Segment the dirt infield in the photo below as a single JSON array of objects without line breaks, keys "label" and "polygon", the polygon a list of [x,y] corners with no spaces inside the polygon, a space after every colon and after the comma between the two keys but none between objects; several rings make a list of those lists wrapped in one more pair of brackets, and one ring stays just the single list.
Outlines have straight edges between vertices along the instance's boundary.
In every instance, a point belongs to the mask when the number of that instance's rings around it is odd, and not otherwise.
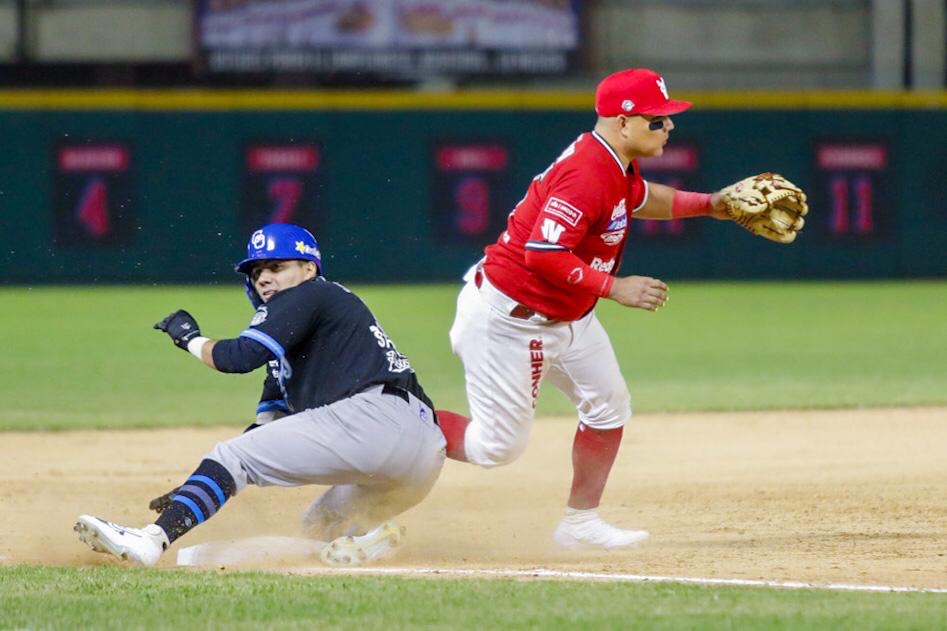
[{"label": "dirt infield", "polygon": [[[514,465],[489,471],[449,461],[437,487],[426,501],[400,519],[408,529],[408,543],[389,564],[410,567],[530,569],[540,567],[562,570],[695,577],[834,582],[936,588],[947,588],[947,408],[638,416],[629,427],[601,509],[604,516],[617,524],[649,529],[654,537],[642,548],[619,552],[569,553],[555,550],[549,539],[565,500],[571,476],[570,457],[573,419],[538,420],[526,455]],[[86,512],[133,525],[150,521],[147,500],[179,482],[214,443],[239,431],[236,427],[205,430],[184,430],[0,434],[0,564],[28,563],[90,565],[112,562],[80,545],[71,529],[76,515]],[[250,489],[226,506],[223,512],[175,546],[262,535],[298,535],[299,514],[320,488]],[[160,564],[171,567],[176,555],[168,554]]]}]

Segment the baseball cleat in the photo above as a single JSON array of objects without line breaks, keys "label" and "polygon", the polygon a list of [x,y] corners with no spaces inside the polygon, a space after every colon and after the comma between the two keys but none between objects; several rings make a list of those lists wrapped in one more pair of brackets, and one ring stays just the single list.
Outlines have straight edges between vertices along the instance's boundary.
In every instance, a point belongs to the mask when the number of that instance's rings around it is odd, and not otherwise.
[{"label": "baseball cleat", "polygon": [[94,551],[109,554],[137,565],[146,566],[154,566],[169,544],[167,536],[159,526],[152,524],[143,529],[131,528],[112,523],[89,515],[81,515],[73,528],[78,534],[79,539],[90,546]]},{"label": "baseball cleat", "polygon": [[364,564],[388,555],[402,543],[406,530],[393,522],[387,522],[362,536],[346,536],[340,537],[325,545],[320,554],[322,561],[328,565],[341,566],[352,566]]},{"label": "baseball cleat", "polygon": [[632,547],[636,546],[648,538],[651,533],[643,530],[627,530],[614,527],[605,522],[597,516],[577,523],[564,519],[560,522],[553,535],[554,542],[562,548],[573,550],[592,549],[614,549]]}]

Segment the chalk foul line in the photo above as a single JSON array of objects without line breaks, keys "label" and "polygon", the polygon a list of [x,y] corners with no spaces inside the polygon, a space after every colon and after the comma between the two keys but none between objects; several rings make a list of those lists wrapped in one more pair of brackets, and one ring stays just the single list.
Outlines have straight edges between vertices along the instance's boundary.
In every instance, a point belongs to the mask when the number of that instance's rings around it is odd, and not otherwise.
[{"label": "chalk foul line", "polygon": [[835,583],[820,583],[751,579],[683,577],[551,570],[542,568],[524,570],[502,569],[421,568],[373,567],[357,567],[341,569],[320,568],[294,569],[293,574],[326,574],[340,571],[351,574],[408,576],[413,575],[430,575],[454,577],[569,579],[611,582],[684,584],[711,586],[742,586],[787,589],[803,589],[862,592],[937,593],[947,593],[947,588],[917,588],[913,587]]}]

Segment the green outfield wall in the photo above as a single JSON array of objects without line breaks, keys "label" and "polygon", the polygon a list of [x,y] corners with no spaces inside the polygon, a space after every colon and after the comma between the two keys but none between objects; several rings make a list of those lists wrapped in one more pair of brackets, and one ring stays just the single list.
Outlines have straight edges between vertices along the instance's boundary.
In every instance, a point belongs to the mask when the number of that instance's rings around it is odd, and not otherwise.
[{"label": "green outfield wall", "polygon": [[[566,145],[595,122],[588,94],[491,92],[432,95],[404,92],[317,93],[189,92],[6,92],[0,92],[0,208],[4,242],[0,252],[0,281],[7,283],[235,281],[229,264],[240,258],[251,227],[271,220],[299,222],[312,228],[322,244],[327,274],[346,281],[430,281],[457,278],[501,230],[504,218],[532,180]],[[693,110],[675,117],[676,129],[664,158],[641,166],[647,178],[694,190],[711,190],[761,170],[779,171],[810,192],[811,211],[807,228],[795,244],[785,247],[752,237],[733,224],[704,219],[675,223],[634,221],[622,271],[676,278],[809,278],[940,277],[947,275],[947,101],[945,94],[856,93],[714,94],[679,95],[696,101]]]}]

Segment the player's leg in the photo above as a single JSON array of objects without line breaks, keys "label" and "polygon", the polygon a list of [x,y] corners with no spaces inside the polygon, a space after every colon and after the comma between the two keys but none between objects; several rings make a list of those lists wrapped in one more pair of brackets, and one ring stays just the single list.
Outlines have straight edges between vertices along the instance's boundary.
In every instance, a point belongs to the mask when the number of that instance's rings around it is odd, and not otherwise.
[{"label": "player's leg", "polygon": [[409,395],[407,402],[386,396],[379,399],[376,414],[389,417],[403,428],[386,459],[375,470],[371,480],[358,483],[333,486],[309,506],[303,517],[303,529],[307,535],[330,542],[323,548],[321,556],[324,562],[335,565],[349,565],[371,561],[390,552],[400,544],[405,531],[389,520],[416,505],[429,493],[440,473],[445,457],[445,440],[426,405]]},{"label": "player's leg", "polygon": [[[164,550],[176,540],[217,513],[226,501],[249,484],[262,486],[276,484],[287,486],[310,483],[352,482],[352,466],[334,450],[333,442],[344,443],[344,430],[336,420],[326,419],[315,427],[304,413],[287,417],[216,445],[174,494],[169,507],[164,510],[155,522],[141,529],[126,527],[87,515],[80,516],[75,528],[81,539],[97,551],[109,553],[142,565],[154,565]],[[366,449],[364,454],[368,462],[382,457]],[[299,473],[306,464],[312,464],[309,470]]]},{"label": "player's leg", "polygon": [[328,542],[321,552],[321,559],[329,565],[353,565],[368,562],[388,555],[403,542],[406,531],[390,520],[419,503],[429,492],[437,478],[444,460],[444,449],[436,457],[418,460],[416,470],[420,475],[412,479],[393,484],[372,484],[338,485],[331,487],[308,507],[303,516],[304,533],[313,538]]},{"label": "player's leg", "polygon": [[[445,457],[444,449],[445,441],[440,431],[430,418],[420,418],[409,411],[405,414],[405,406],[399,401],[385,398],[378,402],[387,408],[378,410],[376,414],[389,414],[402,418],[402,429],[384,460],[374,467],[371,474],[351,484],[336,484],[311,503],[303,514],[303,529],[307,536],[328,541],[341,536],[364,534],[379,524],[400,514],[419,503],[429,493],[440,473]],[[417,400],[412,398],[410,405],[417,405]]]},{"label": "player's leg", "polygon": [[304,534],[315,539],[327,542],[321,555],[324,562],[333,565],[350,565],[367,562],[385,556],[401,544],[406,531],[390,520],[418,503],[427,495],[436,477],[432,477],[428,486],[393,484],[381,484],[337,485],[332,487],[311,503],[303,515]]},{"label": "player's leg", "polygon": [[554,534],[557,542],[564,546],[621,547],[638,543],[649,536],[645,531],[616,529],[602,521],[597,511],[608,477],[617,455],[625,424],[631,415],[630,397],[607,334],[593,313],[572,325],[574,337],[568,348],[562,351],[550,370],[548,378],[573,401],[579,414],[579,422],[573,444],[573,480],[565,516]]},{"label": "player's leg", "polygon": [[466,418],[450,412],[438,410],[438,416],[447,441],[449,456],[486,467],[508,464],[518,458],[526,448],[534,417],[535,404],[541,382],[549,364],[548,356],[560,342],[567,329],[565,325],[546,327],[502,314],[483,300],[475,284],[469,281],[459,295],[455,320],[450,332],[452,348],[464,365],[466,390],[471,417],[468,426]]},{"label": "player's leg", "polygon": [[[381,394],[380,386],[331,405],[293,415],[218,444],[179,489],[170,505],[154,523],[142,529],[128,528],[89,516],[81,516],[76,526],[81,539],[98,551],[111,553],[144,565],[153,565],[172,542],[216,513],[228,499],[249,484],[292,486],[307,484],[394,484],[419,477],[418,469],[426,465],[432,478],[416,502],[425,495],[439,472],[443,459],[444,438],[433,422],[433,412],[412,396],[408,402],[399,397]],[[411,428],[423,423],[426,431],[419,437]],[[404,441],[414,438],[421,442],[404,445]],[[431,462],[439,463],[435,470]]]},{"label": "player's leg", "polygon": [[238,489],[233,475],[218,461],[209,456],[202,460],[198,467],[177,490],[171,499],[170,505],[164,510],[155,522],[140,529],[120,525],[89,515],[80,516],[74,528],[78,533],[80,538],[96,551],[111,554],[139,565],[151,566],[157,562],[161,555],[176,539],[215,514]]}]

